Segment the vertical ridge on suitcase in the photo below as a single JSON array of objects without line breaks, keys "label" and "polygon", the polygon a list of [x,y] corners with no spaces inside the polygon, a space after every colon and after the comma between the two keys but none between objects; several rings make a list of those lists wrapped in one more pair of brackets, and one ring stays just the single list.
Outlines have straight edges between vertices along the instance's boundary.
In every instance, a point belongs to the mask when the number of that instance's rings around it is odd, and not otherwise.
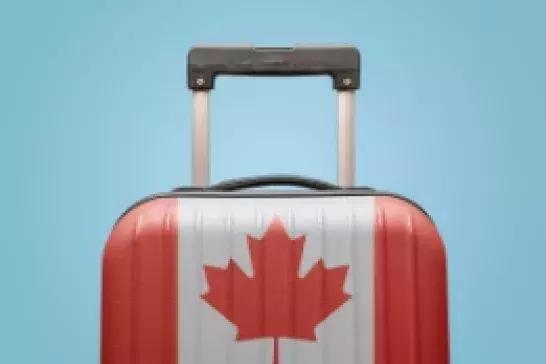
[{"label": "vertical ridge on suitcase", "polygon": [[108,240],[103,257],[103,263],[101,364],[135,364],[139,363],[173,364],[177,363],[178,301],[176,297],[178,278],[178,260],[177,256],[178,238],[178,216],[177,201],[173,199],[158,199],[136,208],[119,221]]},{"label": "vertical ridge on suitcase", "polygon": [[376,364],[382,363],[429,364],[448,363],[449,358],[446,266],[444,246],[438,233],[432,222],[420,211],[403,201],[390,197],[377,197],[376,228],[376,308]]}]

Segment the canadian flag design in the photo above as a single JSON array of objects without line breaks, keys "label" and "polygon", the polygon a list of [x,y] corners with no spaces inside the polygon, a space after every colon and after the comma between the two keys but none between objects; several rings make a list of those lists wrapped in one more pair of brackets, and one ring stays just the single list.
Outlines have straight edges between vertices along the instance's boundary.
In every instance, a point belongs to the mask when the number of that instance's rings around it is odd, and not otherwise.
[{"label": "canadian flag design", "polygon": [[252,198],[166,198],[149,201],[135,208],[122,218],[114,228],[105,249],[103,265],[102,330],[101,361],[105,364],[295,364],[311,363],[334,364],[448,364],[447,304],[444,249],[438,233],[428,218],[415,207],[395,198],[366,196],[332,197]]}]

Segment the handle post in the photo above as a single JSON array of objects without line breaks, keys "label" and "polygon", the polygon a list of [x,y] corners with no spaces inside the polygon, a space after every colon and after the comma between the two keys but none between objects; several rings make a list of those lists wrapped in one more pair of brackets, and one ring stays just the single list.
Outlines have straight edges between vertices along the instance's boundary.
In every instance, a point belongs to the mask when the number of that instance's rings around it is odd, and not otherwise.
[{"label": "handle post", "polygon": [[193,92],[193,111],[194,113],[192,149],[192,185],[195,187],[207,187],[210,183],[210,90],[198,90]]},{"label": "handle post", "polygon": [[355,129],[355,116],[356,112],[355,101],[355,91],[350,90],[348,91],[339,91],[338,94],[338,184],[342,187],[351,187],[355,185],[356,166]]}]

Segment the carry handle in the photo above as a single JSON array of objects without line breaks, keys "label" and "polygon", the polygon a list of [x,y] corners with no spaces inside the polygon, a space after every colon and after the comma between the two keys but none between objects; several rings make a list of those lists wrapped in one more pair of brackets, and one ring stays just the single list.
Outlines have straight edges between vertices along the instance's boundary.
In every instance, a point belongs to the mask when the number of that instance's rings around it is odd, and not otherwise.
[{"label": "carry handle", "polygon": [[360,55],[357,48],[350,46],[311,46],[299,45],[294,47],[280,48],[232,46],[200,46],[194,47],[189,51],[187,60],[188,86],[191,90],[214,90],[215,78],[219,75],[274,76],[298,76],[327,75],[333,77],[333,87],[338,91],[360,89]]},{"label": "carry handle", "polygon": [[291,175],[263,175],[259,176],[231,179],[220,182],[209,187],[207,190],[218,191],[231,192],[246,189],[273,186],[287,186],[300,187],[319,191],[338,190],[341,188],[340,187],[325,181],[307,177]]},{"label": "carry handle", "polygon": [[192,152],[192,186],[200,188],[209,186],[210,180],[210,94],[214,84],[214,77],[219,74],[234,74],[284,76],[319,74],[332,74],[338,97],[338,184],[342,187],[351,187],[355,186],[356,166],[355,139],[355,92],[360,86],[360,55],[356,48],[347,46],[325,47],[310,47],[301,46],[292,48],[217,47],[193,47],[188,54],[188,85],[193,94],[193,129]]}]

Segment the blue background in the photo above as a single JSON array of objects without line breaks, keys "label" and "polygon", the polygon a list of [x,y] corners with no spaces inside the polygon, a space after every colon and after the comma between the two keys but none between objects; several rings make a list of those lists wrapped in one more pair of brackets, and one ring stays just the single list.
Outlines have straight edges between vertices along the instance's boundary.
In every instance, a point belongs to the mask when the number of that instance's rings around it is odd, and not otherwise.
[{"label": "blue background", "polygon": [[[189,183],[191,97],[185,86],[185,55],[193,43],[251,43],[268,46],[307,42],[350,42],[362,49],[363,88],[358,95],[358,183],[399,192],[419,201],[434,217],[445,238],[449,255],[452,356],[454,364],[481,364],[546,363],[546,283],[546,239],[543,233],[546,197],[546,92],[545,3],[540,1],[472,1],[333,0],[256,2],[251,0],[194,2],[172,1],[15,1],[0,4],[0,159],[1,163],[0,346],[0,364],[98,364],[100,276],[101,249],[115,219],[131,202],[145,195]],[[212,180],[266,172],[295,172],[335,181],[335,96],[328,78],[294,80],[222,78],[213,96],[212,131]]]}]

